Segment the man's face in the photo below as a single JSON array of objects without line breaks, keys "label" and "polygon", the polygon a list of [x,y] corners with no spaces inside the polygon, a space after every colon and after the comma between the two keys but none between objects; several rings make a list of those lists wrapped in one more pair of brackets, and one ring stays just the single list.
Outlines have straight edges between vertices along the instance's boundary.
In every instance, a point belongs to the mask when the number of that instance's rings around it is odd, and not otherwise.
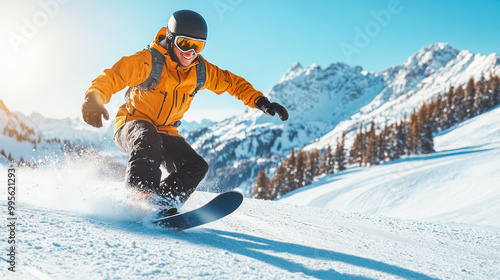
[{"label": "man's face", "polygon": [[197,56],[193,51],[185,52],[181,52],[178,48],[174,46],[174,54],[175,54],[180,65],[184,67],[191,65],[191,64]]}]

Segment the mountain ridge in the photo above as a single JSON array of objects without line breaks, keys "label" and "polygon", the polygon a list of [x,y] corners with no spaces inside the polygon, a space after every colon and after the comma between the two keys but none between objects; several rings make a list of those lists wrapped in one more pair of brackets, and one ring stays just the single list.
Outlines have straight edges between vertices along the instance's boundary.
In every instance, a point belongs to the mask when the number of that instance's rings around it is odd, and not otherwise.
[{"label": "mountain ridge", "polygon": [[[459,51],[451,48],[450,44],[438,43],[429,46],[415,53],[405,62],[406,66],[387,68],[379,73],[392,82],[368,105],[364,107],[356,114],[338,124],[336,128],[314,143],[306,146],[305,150],[320,149],[325,149],[329,143],[336,143],[344,131],[348,132],[346,143],[351,143],[355,131],[361,122],[365,127],[373,120],[381,127],[387,123],[389,124],[410,115],[415,109],[438,95],[446,92],[450,86],[456,87],[466,84],[471,77],[478,81],[483,74],[487,79],[489,73],[500,73],[500,57],[494,53],[487,56],[472,53],[467,50]],[[441,59],[438,64],[433,60],[433,64],[429,63],[429,53],[421,53],[425,49],[429,49],[433,54],[437,54]],[[415,57],[423,57],[427,63],[420,63],[425,67],[416,70],[408,65],[419,65]],[[450,53],[457,56],[449,57]],[[444,55],[443,50],[448,50]],[[389,71],[392,75],[387,74]]]}]

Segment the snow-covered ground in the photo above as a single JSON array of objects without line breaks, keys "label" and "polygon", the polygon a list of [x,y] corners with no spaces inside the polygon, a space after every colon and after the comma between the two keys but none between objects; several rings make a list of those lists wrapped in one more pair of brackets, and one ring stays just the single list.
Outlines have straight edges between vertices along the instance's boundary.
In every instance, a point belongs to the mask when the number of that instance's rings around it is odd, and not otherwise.
[{"label": "snow-covered ground", "polygon": [[414,156],[401,160],[369,168],[360,168],[322,178],[310,186],[296,190],[282,198],[282,202],[321,207],[344,211],[353,211],[388,216],[451,223],[465,223],[465,224],[500,228],[500,121],[500,107],[465,122],[435,137],[435,147],[437,152],[429,155]]},{"label": "snow-covered ground", "polygon": [[[108,166],[90,158],[70,159],[37,169],[17,168],[16,215],[16,272],[8,271],[8,233],[6,229],[0,241],[4,253],[0,257],[4,263],[0,271],[0,279],[500,279],[500,273],[500,154],[500,107],[443,133],[435,139],[438,152],[432,155],[418,156],[370,168],[354,169],[322,178],[312,186],[298,191],[277,202],[246,199],[241,207],[229,217],[201,227],[181,232],[170,231],[147,224],[147,216],[126,200],[127,192],[123,190],[122,176]],[[4,184],[0,191],[4,226],[7,227],[7,168],[1,165],[0,175]],[[215,194],[196,192],[184,208],[193,208],[209,200]]]},{"label": "snow-covered ground", "polygon": [[[25,205],[19,211],[18,271],[14,273],[7,271],[5,264],[0,275],[4,279],[436,279],[499,279],[499,231],[461,227],[343,212],[321,208],[300,206],[247,199],[239,210],[227,218],[199,228],[183,232],[175,232],[137,224],[126,219],[111,219],[99,214],[86,214]],[[209,198],[209,194],[197,193],[193,200],[199,203]]]}]

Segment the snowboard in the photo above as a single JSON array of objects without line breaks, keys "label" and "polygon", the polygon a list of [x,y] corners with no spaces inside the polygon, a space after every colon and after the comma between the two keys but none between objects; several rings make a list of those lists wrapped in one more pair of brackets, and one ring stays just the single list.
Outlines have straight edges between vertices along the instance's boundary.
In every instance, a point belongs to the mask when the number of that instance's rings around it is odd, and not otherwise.
[{"label": "snowboard", "polygon": [[167,228],[175,229],[181,231],[212,222],[222,218],[234,212],[241,204],[243,200],[243,196],[240,192],[234,191],[228,191],[218,195],[206,204],[200,207],[190,211],[169,216],[157,219],[152,222],[155,224]]}]

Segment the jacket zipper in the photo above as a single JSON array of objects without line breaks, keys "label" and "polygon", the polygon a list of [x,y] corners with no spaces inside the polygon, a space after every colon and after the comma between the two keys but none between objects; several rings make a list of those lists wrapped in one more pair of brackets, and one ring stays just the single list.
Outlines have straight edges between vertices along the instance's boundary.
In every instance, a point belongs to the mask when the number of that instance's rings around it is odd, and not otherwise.
[{"label": "jacket zipper", "polygon": [[163,108],[164,104],[165,101],[168,95],[168,93],[166,92],[164,92],[164,97],[162,102],[161,107],[159,111],[159,113],[157,117],[157,119],[159,118]]},{"label": "jacket zipper", "polygon": [[177,111],[178,112],[180,112],[184,103],[186,98],[186,94],[184,92],[183,97],[183,98],[181,103]]},{"label": "jacket zipper", "polygon": [[163,124],[164,125],[166,124],[171,114],[173,109],[177,102],[177,94],[178,96],[177,88],[180,84],[181,83],[179,71],[178,70],[176,66],[178,80],[178,84],[176,85],[174,89],[174,93],[172,105],[170,109],[169,113]]},{"label": "jacket zipper", "polygon": [[[163,109],[164,104],[166,99],[168,95],[168,93],[166,90],[164,93],[164,97],[162,101],[162,102],[158,115],[156,119],[158,120]],[[167,79],[168,81],[168,71],[166,71]],[[166,60],[164,64],[166,66],[167,66],[166,62]],[[167,67],[165,68],[169,69]]]}]

